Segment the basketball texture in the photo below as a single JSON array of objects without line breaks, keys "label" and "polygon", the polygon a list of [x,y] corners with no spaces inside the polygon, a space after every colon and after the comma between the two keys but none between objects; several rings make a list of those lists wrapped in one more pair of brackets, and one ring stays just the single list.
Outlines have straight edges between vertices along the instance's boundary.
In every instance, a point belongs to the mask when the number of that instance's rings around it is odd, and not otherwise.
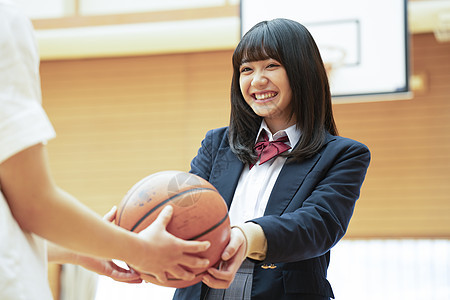
[{"label": "basketball texture", "polygon": [[[204,269],[193,269],[185,268],[197,275],[193,281],[185,281],[169,278],[169,282],[166,286],[180,288],[192,285],[201,281],[201,276],[208,268],[219,264],[221,255],[230,238],[230,222],[226,203],[216,189],[207,181],[197,175],[179,171],[163,171],[145,177],[131,188],[119,204],[115,221],[117,225],[134,232],[139,232],[151,224],[166,205],[172,205],[174,209],[172,218],[167,227],[168,232],[184,240],[210,241],[211,245],[207,250],[198,254],[199,256],[210,259],[210,265]],[[152,275],[141,274],[142,279],[146,280],[146,276]]]}]

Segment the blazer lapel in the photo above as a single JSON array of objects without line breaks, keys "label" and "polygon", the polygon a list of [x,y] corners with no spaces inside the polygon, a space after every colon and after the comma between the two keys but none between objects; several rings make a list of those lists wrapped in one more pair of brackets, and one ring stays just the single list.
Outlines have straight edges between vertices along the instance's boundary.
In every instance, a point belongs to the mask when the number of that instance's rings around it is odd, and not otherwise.
[{"label": "blazer lapel", "polygon": [[233,153],[229,148],[219,148],[217,156],[218,157],[213,166],[210,177],[210,183],[214,185],[226,202],[229,208],[230,207],[232,199],[244,165]]},{"label": "blazer lapel", "polygon": [[307,175],[314,166],[321,156],[317,153],[314,157],[303,162],[299,163],[295,163],[287,161],[283,167],[274,186],[270,196],[268,202],[265,212],[265,215],[281,215],[289,204],[298,189],[299,189]]},{"label": "blazer lapel", "polygon": [[[288,159],[282,169],[272,190],[264,215],[281,215],[285,210],[304,181],[307,175],[313,168],[321,157],[321,151],[311,158],[299,163],[292,162]],[[331,135],[327,133],[326,141],[323,147],[335,138]]]}]

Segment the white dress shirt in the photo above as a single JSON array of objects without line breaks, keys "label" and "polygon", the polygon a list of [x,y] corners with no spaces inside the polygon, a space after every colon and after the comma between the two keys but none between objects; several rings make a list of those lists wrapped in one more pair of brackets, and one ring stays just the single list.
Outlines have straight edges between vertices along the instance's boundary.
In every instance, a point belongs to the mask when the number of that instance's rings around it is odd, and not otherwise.
[{"label": "white dress shirt", "polygon": [[[248,165],[245,166],[238,182],[231,206],[229,212],[230,221],[232,226],[245,223],[247,221],[264,215],[268,200],[279,174],[286,160],[286,156],[278,156],[260,165],[259,161],[250,169]],[[281,130],[272,135],[266,123],[263,121],[260,128],[255,143],[261,139],[261,131],[265,129],[270,142],[284,136],[288,136],[289,141],[285,143],[291,147],[289,153],[299,140],[300,136],[300,131],[296,129],[296,124],[284,130]]]}]

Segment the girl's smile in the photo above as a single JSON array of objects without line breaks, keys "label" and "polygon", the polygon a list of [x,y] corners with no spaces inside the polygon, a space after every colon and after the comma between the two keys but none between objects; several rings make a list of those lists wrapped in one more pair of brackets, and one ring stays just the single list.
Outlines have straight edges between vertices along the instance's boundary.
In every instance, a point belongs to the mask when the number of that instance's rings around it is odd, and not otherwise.
[{"label": "girl's smile", "polygon": [[290,119],[292,109],[291,104],[292,92],[287,74],[285,68],[277,60],[269,58],[265,60],[246,62],[242,63],[240,69],[240,86],[241,92],[246,102],[253,110],[256,114],[264,118],[270,129],[276,131],[280,129],[285,129],[296,122]]},{"label": "girl's smile", "polygon": [[255,101],[258,101],[270,99],[276,96],[278,94],[274,92],[267,92],[265,93],[254,93],[253,96],[255,99]]}]

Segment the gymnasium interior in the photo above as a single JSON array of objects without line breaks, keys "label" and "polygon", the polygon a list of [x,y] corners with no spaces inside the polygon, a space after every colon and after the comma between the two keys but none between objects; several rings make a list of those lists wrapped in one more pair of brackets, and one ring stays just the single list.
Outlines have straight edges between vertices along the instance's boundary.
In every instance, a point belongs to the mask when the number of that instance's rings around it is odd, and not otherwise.
[{"label": "gymnasium interior", "polygon": [[[41,61],[40,69],[43,105],[58,135],[47,144],[53,176],[59,185],[97,213],[103,215],[119,202],[131,186],[149,174],[165,170],[189,171],[190,161],[196,154],[202,140],[209,129],[228,126],[230,109],[229,97],[232,72],[231,55],[241,36],[244,0],[147,1],[63,0],[19,0],[26,14],[31,18],[39,45]],[[334,115],[340,135],[360,141],[370,148],[372,159],[350,226],[343,240],[331,250],[331,260],[328,277],[337,300],[384,299],[442,300],[450,298],[450,0],[400,0],[405,28],[403,71],[405,86],[399,91],[333,98]],[[73,265],[49,264],[49,280],[55,300],[171,299],[174,290],[145,283],[137,285],[118,283]],[[368,47],[377,50],[393,47],[390,41],[381,38]],[[387,76],[390,71],[388,67],[370,74],[369,80],[375,82]],[[345,67],[330,59],[331,73]],[[385,20],[383,14],[372,16],[380,28]],[[246,8],[248,14],[255,16],[254,7]],[[282,6],[279,1],[271,1],[273,6]]]}]

